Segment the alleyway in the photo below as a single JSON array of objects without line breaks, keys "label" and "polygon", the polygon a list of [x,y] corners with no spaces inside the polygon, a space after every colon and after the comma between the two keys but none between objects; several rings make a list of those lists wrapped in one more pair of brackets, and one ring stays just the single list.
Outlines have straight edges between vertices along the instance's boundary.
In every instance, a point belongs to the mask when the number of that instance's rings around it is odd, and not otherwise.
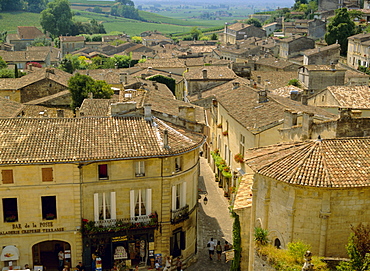
[{"label": "alleyway", "polygon": [[208,202],[206,206],[203,200],[205,195],[202,194],[200,201],[198,215],[198,261],[185,270],[190,271],[217,271],[230,270],[230,266],[231,262],[225,264],[225,258],[223,253],[221,262],[217,261],[217,256],[215,255],[212,261],[208,258],[208,252],[207,243],[213,236],[214,240],[221,241],[221,245],[223,246],[225,240],[232,244],[232,219],[228,210],[228,200],[223,195],[223,190],[218,187],[218,183],[215,180],[214,174],[208,164],[206,159],[202,157],[201,160],[201,170],[200,174],[199,187],[201,191],[205,191],[209,194],[207,196]]}]

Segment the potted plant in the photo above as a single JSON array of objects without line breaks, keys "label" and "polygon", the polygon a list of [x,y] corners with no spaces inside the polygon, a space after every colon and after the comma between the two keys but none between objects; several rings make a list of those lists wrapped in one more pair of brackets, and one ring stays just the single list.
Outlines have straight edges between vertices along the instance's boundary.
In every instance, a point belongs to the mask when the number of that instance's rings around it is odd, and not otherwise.
[{"label": "potted plant", "polygon": [[217,128],[222,128],[222,123],[221,123],[217,125]]},{"label": "potted plant", "polygon": [[227,136],[228,135],[228,131],[227,130],[222,132],[223,136]]},{"label": "potted plant", "polygon": [[55,214],[51,213],[50,213],[46,214],[46,215],[45,219],[48,220],[53,220],[55,218]]},{"label": "potted plant", "polygon": [[244,159],[243,155],[239,153],[234,156],[234,160],[238,163],[243,163]]},{"label": "potted plant", "polygon": [[5,218],[6,223],[7,222],[13,222],[17,221],[17,217],[14,215],[12,215]]}]

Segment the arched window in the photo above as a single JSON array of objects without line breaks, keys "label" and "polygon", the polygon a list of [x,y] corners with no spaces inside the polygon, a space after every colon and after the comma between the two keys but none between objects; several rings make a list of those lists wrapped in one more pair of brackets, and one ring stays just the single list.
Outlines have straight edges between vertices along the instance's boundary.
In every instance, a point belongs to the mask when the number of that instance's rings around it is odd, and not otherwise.
[{"label": "arched window", "polygon": [[281,243],[279,239],[277,237],[274,241],[274,246],[278,248],[279,250],[281,247]]}]

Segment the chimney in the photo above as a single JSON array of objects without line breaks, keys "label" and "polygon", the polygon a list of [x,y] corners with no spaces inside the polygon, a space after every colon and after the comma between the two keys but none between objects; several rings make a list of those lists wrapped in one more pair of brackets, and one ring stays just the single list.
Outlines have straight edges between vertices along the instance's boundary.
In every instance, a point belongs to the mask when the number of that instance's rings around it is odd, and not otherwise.
[{"label": "chimney", "polygon": [[91,92],[88,93],[88,98],[91,99],[93,99],[93,93]]},{"label": "chimney", "polygon": [[267,91],[263,90],[259,91],[258,92],[258,103],[263,103],[268,102]]},{"label": "chimney", "polygon": [[311,138],[312,130],[313,118],[314,114],[313,113],[309,113],[303,112],[302,125],[302,138],[303,140]]},{"label": "chimney", "polygon": [[202,71],[203,75],[203,79],[207,79],[207,69],[203,69]]},{"label": "chimney", "polygon": [[284,119],[283,128],[291,128],[293,126],[297,125],[297,112],[294,112],[290,110],[286,109],[284,112]]},{"label": "chimney", "polygon": [[75,109],[75,117],[78,118],[80,117],[80,109],[81,108],[77,107]]},{"label": "chimney", "polygon": [[260,84],[261,84],[261,76],[259,74],[257,77],[257,83]]},{"label": "chimney", "polygon": [[151,111],[151,104],[144,104],[144,116],[145,120],[149,120],[147,121],[151,120],[152,116]]},{"label": "chimney", "polygon": [[236,89],[240,87],[240,83],[238,82],[233,82],[233,88],[231,89]]},{"label": "chimney", "polygon": [[164,136],[163,140],[164,148],[167,149],[169,148],[168,141],[168,130],[164,130]]},{"label": "chimney", "polygon": [[302,95],[301,97],[301,101],[303,105],[308,105],[308,97],[307,90],[305,90]]},{"label": "chimney", "polygon": [[141,74],[141,79],[145,80],[146,76],[146,74]]},{"label": "chimney", "polygon": [[238,44],[236,44],[236,49],[240,49],[240,45]]},{"label": "chimney", "polygon": [[172,72],[169,72],[169,77],[172,78]]},{"label": "chimney", "polygon": [[333,72],[337,70],[336,69],[334,62],[332,62],[330,63],[331,69]]},{"label": "chimney", "polygon": [[266,79],[265,82],[264,87],[265,91],[268,91],[269,80]]},{"label": "chimney", "polygon": [[179,106],[179,117],[185,119],[189,121],[191,121],[195,122],[195,107],[185,106]]},{"label": "chimney", "polygon": [[243,23],[241,24],[242,28],[244,28],[244,24]]},{"label": "chimney", "polygon": [[128,82],[128,77],[127,79],[128,75],[125,71],[125,73],[121,73],[119,74],[120,82],[120,83],[127,84]]},{"label": "chimney", "polygon": [[57,117],[60,118],[64,118],[64,110],[62,109],[57,109]]}]

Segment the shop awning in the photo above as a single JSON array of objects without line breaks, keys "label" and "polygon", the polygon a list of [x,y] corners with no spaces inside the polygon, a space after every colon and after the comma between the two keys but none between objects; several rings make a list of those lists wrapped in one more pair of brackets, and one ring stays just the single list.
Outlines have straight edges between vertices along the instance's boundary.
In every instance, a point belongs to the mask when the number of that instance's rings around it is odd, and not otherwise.
[{"label": "shop awning", "polygon": [[9,246],[4,247],[1,254],[0,260],[3,261],[9,261],[18,260],[19,258],[19,252],[18,248],[13,245],[9,245]]}]

